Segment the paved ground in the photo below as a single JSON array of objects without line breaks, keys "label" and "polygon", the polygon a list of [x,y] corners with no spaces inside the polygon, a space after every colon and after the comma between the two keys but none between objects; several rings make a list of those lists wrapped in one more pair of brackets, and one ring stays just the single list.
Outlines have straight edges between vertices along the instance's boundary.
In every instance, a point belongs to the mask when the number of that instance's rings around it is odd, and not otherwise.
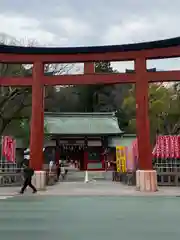
[{"label": "paved ground", "polygon": [[56,186],[51,187],[47,189],[47,191],[39,193],[42,195],[48,195],[77,196],[108,196],[150,196],[148,195],[157,196],[180,196],[180,188],[178,187],[163,187],[159,188],[159,191],[155,193],[145,193],[137,191],[135,187],[133,186],[128,186],[120,183],[116,183],[108,181],[99,181],[95,182],[91,182],[86,184],[82,182],[67,183],[61,183]]},{"label": "paved ground", "polygon": [[17,196],[18,188],[0,188],[0,239],[11,240],[20,240],[18,239],[32,240],[36,239],[41,240],[72,240],[107,240],[111,239],[136,240],[157,240],[178,240],[180,235],[180,198],[175,196],[180,196],[180,188],[162,188],[156,193],[140,193],[136,191],[134,187],[128,187],[118,183],[106,182],[98,182],[87,183],[60,183],[55,186],[47,188],[48,191],[40,192],[36,195],[32,195],[29,189],[24,196]]},{"label": "paved ground", "polygon": [[0,233],[1,239],[10,240],[20,240],[18,239],[32,240],[36,239],[41,240],[93,240],[107,240],[111,239],[136,240],[157,240],[179,240],[180,232],[179,221],[180,223],[180,198],[174,197],[148,197],[136,196],[108,197],[88,196],[84,197],[80,196],[64,196],[60,197],[56,196],[42,196],[38,195],[30,196],[19,196],[0,201]]},{"label": "paved ground", "polygon": [[[60,183],[56,185],[51,187],[47,187],[46,191],[39,192],[38,195],[49,196],[103,196],[180,196],[180,187],[160,187],[158,192],[154,193],[143,193],[138,191],[137,192],[135,187],[127,186],[123,184],[119,183],[115,183],[108,181],[96,181],[98,182],[92,181],[94,182],[86,183],[88,184],[81,182],[68,182]],[[0,188],[0,197],[11,196],[16,195],[20,188],[16,188],[10,187],[8,188]],[[31,194],[31,190],[28,190],[26,194]]]}]

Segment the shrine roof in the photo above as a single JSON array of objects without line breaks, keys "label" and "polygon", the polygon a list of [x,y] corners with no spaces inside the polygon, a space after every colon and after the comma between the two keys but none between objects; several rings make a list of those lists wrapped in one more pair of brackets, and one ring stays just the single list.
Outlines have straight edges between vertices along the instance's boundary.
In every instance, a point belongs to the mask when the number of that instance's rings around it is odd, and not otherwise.
[{"label": "shrine roof", "polygon": [[33,47],[13,46],[0,44],[0,53],[27,54],[47,54],[51,55],[60,54],[76,54],[97,53],[118,52],[133,51],[137,51],[149,49],[162,48],[171,47],[180,45],[180,37],[175,37],[177,38],[173,38],[161,40],[147,42],[137,43],[118,45],[93,46],[77,47]]},{"label": "shrine roof", "polygon": [[120,130],[117,119],[114,113],[106,113],[102,112],[98,113],[52,113],[46,112],[45,115],[45,123],[47,128],[48,134],[55,135],[109,135],[113,136],[114,135],[121,135],[123,132]]}]

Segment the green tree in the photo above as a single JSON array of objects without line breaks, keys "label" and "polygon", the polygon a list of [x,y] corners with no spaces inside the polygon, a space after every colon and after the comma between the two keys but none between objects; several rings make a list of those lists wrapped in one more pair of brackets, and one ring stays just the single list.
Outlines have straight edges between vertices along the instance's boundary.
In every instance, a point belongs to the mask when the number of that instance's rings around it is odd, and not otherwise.
[{"label": "green tree", "polygon": [[171,97],[168,105],[169,107],[168,111],[164,114],[163,113],[161,117],[164,122],[164,130],[165,134],[178,135],[180,134],[180,110],[179,112],[180,106],[180,84],[174,83],[169,89]]},{"label": "green tree", "polygon": [[[168,88],[161,84],[150,84],[149,89],[149,115],[151,131],[151,141],[154,142],[155,137],[157,133],[161,133],[162,134],[166,133],[167,123],[167,117],[172,117],[172,105],[175,104],[175,99],[174,101],[172,97],[173,95],[173,91],[171,87]],[[129,94],[124,100],[122,107],[123,109],[126,113],[129,119],[129,121],[128,125],[126,129],[127,132],[135,133],[136,131],[136,110],[135,91],[135,87],[133,87],[129,92]],[[169,121],[168,120],[168,125],[170,125]]]},{"label": "green tree", "polygon": [[98,73],[115,73],[115,72],[112,67],[110,62],[104,62],[100,61],[102,62],[96,62],[95,65],[95,72]]},{"label": "green tree", "polygon": [[[17,136],[23,138],[24,142],[26,146],[29,146],[30,142],[30,123],[29,119],[22,119],[20,122],[20,127],[19,136]],[[45,122],[44,129],[44,136],[47,140],[49,138],[48,133],[48,129],[46,124]]]},{"label": "green tree", "polygon": [[[89,112],[98,111],[111,111],[113,107],[112,100],[112,98],[110,102],[109,100],[110,105],[108,107],[108,99],[112,96],[109,94],[113,91],[111,90],[115,87],[113,85],[109,86],[105,86],[104,84],[97,84],[93,85],[83,85],[78,88],[79,90],[79,97],[81,104],[81,111]],[[95,64],[95,72],[98,73],[112,73],[114,72],[110,62],[98,62],[96,63]]]}]

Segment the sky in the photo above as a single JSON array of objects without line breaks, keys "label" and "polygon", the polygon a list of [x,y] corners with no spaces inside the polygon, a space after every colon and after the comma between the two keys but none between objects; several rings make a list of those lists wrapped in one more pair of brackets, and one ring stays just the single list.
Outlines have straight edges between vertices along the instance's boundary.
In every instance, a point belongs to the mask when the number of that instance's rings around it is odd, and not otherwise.
[{"label": "sky", "polygon": [[[0,31],[1,36],[17,39],[22,44],[37,44],[45,46],[62,46],[60,47],[71,46],[105,45],[134,43],[174,37],[180,36],[180,28],[178,27],[180,22],[180,13],[179,15],[180,4],[180,0],[153,0],[149,1],[145,0],[125,0],[127,1],[113,0],[109,1],[105,0],[53,0],[49,1],[41,0],[0,0],[0,20],[1,24]],[[147,67],[156,67],[160,69],[180,69],[180,61],[177,59],[161,63],[149,62]],[[126,63],[130,68],[134,67],[132,63]],[[120,68],[126,68],[124,66]]]}]

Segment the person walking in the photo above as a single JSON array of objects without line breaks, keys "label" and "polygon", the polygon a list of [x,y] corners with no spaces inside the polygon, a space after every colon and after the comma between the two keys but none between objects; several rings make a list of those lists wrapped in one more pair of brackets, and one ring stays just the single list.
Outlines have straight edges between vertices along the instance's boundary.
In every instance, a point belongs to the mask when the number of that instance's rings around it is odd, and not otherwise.
[{"label": "person walking", "polygon": [[111,161],[111,163],[113,172],[112,173],[112,181],[118,181],[118,177],[117,166],[116,159],[115,156],[113,161]]},{"label": "person walking", "polygon": [[59,161],[56,165],[57,179],[58,182],[61,174],[61,160],[59,160]]},{"label": "person walking", "polygon": [[61,169],[60,167],[61,171],[60,169],[61,173],[62,180],[65,180],[65,173],[66,175],[64,163],[62,161],[61,165]]},{"label": "person walking", "polygon": [[34,170],[27,165],[24,164],[23,166],[24,168],[24,182],[20,192],[20,194],[23,194],[27,187],[29,186],[33,191],[34,194],[35,192],[36,194],[37,190],[33,184],[32,183],[32,178],[34,174]]}]

